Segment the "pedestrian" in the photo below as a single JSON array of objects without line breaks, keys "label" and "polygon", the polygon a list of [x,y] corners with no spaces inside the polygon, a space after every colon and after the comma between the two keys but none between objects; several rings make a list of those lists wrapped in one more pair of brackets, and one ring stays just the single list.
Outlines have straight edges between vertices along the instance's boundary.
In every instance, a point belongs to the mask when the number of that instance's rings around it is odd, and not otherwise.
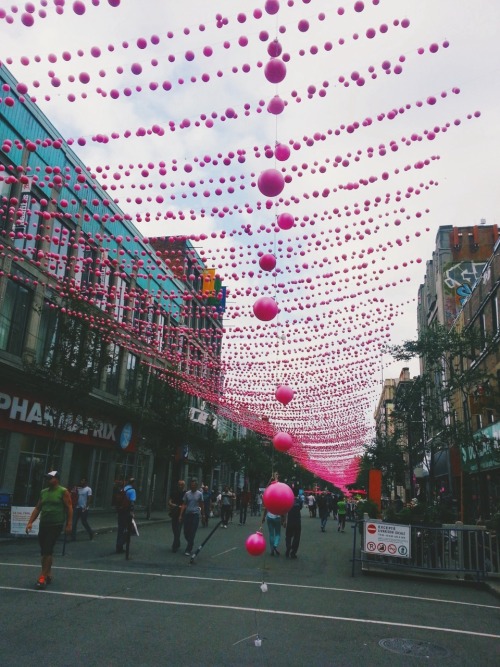
[{"label": "pedestrian", "polygon": [[134,514],[134,509],[136,500],[135,479],[130,477],[120,491],[116,500],[117,518],[117,526],[116,553],[124,553],[124,548],[130,537],[131,525]]},{"label": "pedestrian", "polygon": [[180,546],[181,523],[180,516],[180,512],[186,490],[186,485],[184,480],[179,480],[176,489],[172,491],[168,501],[169,516],[171,517],[171,524],[173,536],[172,552],[177,552]]},{"label": "pedestrian", "polygon": [[245,525],[247,516],[248,506],[250,502],[251,498],[251,494],[245,486],[241,493],[240,500],[240,519],[239,524],[240,526]]},{"label": "pedestrian", "polygon": [[337,503],[338,525],[338,532],[345,532],[346,510],[346,503],[345,499],[342,495]]},{"label": "pedestrian", "polygon": [[298,493],[298,487],[294,491],[294,503],[292,507],[289,511],[286,518],[286,531],[285,535],[286,551],[286,558],[296,559],[301,537],[301,511],[303,506],[303,502]]},{"label": "pedestrian", "polygon": [[311,491],[307,498],[308,507],[310,516],[310,518],[315,518],[316,516],[316,500],[314,495]]},{"label": "pedestrian", "polygon": [[72,528],[72,516],[73,512],[70,494],[68,490],[60,485],[58,470],[46,473],[45,478],[48,482],[48,486],[42,489],[38,502],[32,513],[26,526],[26,533],[30,534],[34,521],[40,516],[38,539],[41,553],[41,572],[36,583],[37,589],[45,589],[52,581],[53,548],[64,526],[66,533],[70,533]]},{"label": "pedestrian", "polygon": [[262,517],[261,525],[266,519],[269,533],[269,542],[271,549],[270,556],[279,556],[280,554],[278,547],[280,543],[281,533],[281,527],[285,522],[285,517],[269,512],[265,507]]},{"label": "pedestrian", "polygon": [[318,495],[317,500],[317,504],[320,521],[321,532],[326,532],[326,526],[330,510],[329,500],[327,494],[326,489],[323,493]]},{"label": "pedestrian", "polygon": [[88,513],[92,497],[92,489],[88,486],[86,478],[82,478],[79,485],[77,485],[75,490],[77,495],[76,504],[73,509],[72,532],[70,541],[76,541],[77,523],[80,519],[83,526],[87,532],[91,541],[94,536],[94,532],[91,528],[88,522]]},{"label": "pedestrian", "polygon": [[258,516],[261,516],[263,503],[263,493],[259,491],[258,491],[256,495],[256,501]]},{"label": "pedestrian", "polygon": [[222,528],[226,528],[227,530],[229,520],[231,516],[232,512],[232,505],[234,494],[229,490],[228,485],[224,486],[219,498],[221,513]]},{"label": "pedestrian", "polygon": [[204,516],[203,494],[198,488],[198,481],[193,477],[190,482],[190,489],[184,495],[179,518],[180,521],[184,520],[184,535],[187,543],[185,553],[186,556],[191,556],[195,537],[199,523],[200,516]]}]

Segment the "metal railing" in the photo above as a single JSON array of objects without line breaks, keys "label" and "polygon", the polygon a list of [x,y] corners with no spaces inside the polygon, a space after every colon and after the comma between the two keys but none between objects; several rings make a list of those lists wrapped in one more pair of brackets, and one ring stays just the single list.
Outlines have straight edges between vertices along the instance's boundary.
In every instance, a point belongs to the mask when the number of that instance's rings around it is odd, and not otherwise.
[{"label": "metal railing", "polygon": [[[458,578],[471,578],[481,582],[487,577],[500,578],[500,547],[497,534],[481,526],[457,524],[447,524],[440,527],[419,525],[401,526],[406,532],[406,540],[403,549],[404,557],[399,557],[397,549],[391,549],[397,553],[391,555],[384,542],[377,544],[376,540],[365,545],[365,524],[380,525],[384,528],[384,522],[367,519],[353,523],[352,577],[355,573],[355,563],[360,561],[363,571],[388,569],[411,573],[429,573],[447,575],[453,575]],[[397,528],[397,523],[389,526]]]}]

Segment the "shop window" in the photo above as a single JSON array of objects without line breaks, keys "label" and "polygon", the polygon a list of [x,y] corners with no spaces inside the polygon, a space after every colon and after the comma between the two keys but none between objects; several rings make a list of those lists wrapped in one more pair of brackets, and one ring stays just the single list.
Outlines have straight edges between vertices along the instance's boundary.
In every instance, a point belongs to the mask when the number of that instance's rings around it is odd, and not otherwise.
[{"label": "shop window", "polygon": [[116,278],[116,284],[111,294],[114,296],[114,317],[118,322],[122,322],[126,319],[125,315],[128,298],[129,285],[128,281],[118,276]]},{"label": "shop window", "polygon": [[20,280],[26,275],[18,270],[11,280],[10,278],[7,282],[3,305],[0,314],[0,349],[17,356],[21,355],[23,348],[32,300],[32,291],[27,288]]},{"label": "shop window", "polygon": [[[34,507],[38,501],[44,482],[44,474],[50,470],[58,470],[61,457],[61,444],[45,438],[28,438],[21,450],[19,461],[13,497],[13,504],[23,506]],[[69,480],[61,480],[63,485],[67,484]]]},{"label": "shop window", "polygon": [[7,452],[7,446],[10,433],[8,431],[0,430],[0,488],[2,482],[5,465],[5,463]]},{"label": "shop window", "polygon": [[89,477],[89,485],[91,486],[93,494],[93,507],[98,508],[107,508],[111,503],[111,498],[107,496],[108,484],[108,477],[110,465],[110,450],[94,448],[92,462],[91,471]]},{"label": "shop window", "polygon": [[486,409],[486,420],[488,424],[492,424],[495,423],[496,419],[495,418],[495,411],[492,409]]},{"label": "shop window", "polygon": [[137,497],[137,505],[145,505],[147,496],[147,487],[146,472],[148,468],[149,455],[129,453],[125,455],[121,461],[116,463],[115,472],[115,482],[120,482],[125,481],[131,477],[135,478],[135,486]]}]

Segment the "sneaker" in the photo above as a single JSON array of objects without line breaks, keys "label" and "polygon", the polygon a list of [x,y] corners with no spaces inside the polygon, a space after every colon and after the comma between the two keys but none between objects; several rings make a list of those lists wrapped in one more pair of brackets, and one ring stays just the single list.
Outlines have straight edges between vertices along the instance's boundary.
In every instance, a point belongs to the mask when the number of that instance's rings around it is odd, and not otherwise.
[{"label": "sneaker", "polygon": [[191,557],[189,556],[191,556],[191,552],[190,552],[186,550],[184,555],[187,556]]},{"label": "sneaker", "polygon": [[292,553],[290,557],[292,559],[296,559],[298,558],[296,554],[294,553]]},{"label": "sneaker", "polygon": [[40,590],[44,590],[45,589],[47,584],[46,580],[44,576],[40,576],[37,581],[36,584],[36,588]]}]

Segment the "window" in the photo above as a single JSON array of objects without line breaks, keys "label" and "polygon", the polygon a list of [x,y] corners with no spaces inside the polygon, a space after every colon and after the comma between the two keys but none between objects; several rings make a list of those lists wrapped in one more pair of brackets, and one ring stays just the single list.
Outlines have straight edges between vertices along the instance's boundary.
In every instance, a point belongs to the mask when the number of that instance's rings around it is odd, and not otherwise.
[{"label": "window", "polygon": [[485,349],[486,343],[486,316],[484,310],[479,313],[479,328],[480,340],[481,350]]},{"label": "window", "polygon": [[23,255],[33,258],[35,254],[37,243],[36,237],[39,232],[40,222],[39,218],[40,208],[36,199],[30,196],[28,202],[27,208],[24,215],[23,223],[16,224],[14,230],[15,234],[14,245]]},{"label": "window", "polygon": [[487,424],[491,424],[495,423],[495,413],[493,409],[487,408],[486,411],[486,418]]},{"label": "window", "polygon": [[128,298],[129,284],[127,281],[119,276],[116,276],[116,284],[114,290],[113,287],[111,296],[114,296],[114,300],[115,304],[114,309],[114,316],[117,321],[121,322],[125,320],[125,310]]},{"label": "window", "polygon": [[109,393],[114,394],[118,394],[119,371],[120,353],[120,347],[115,343],[110,343],[108,350],[108,363],[106,367],[105,390]]},{"label": "window", "polygon": [[11,185],[4,180],[0,180],[0,231],[8,229],[9,225],[9,199],[10,195]]},{"label": "window", "polygon": [[125,390],[127,398],[132,399],[136,396],[137,377],[139,364],[138,363],[138,357],[128,351],[127,356],[126,376],[125,383]]},{"label": "window", "polygon": [[68,259],[70,252],[70,237],[71,233],[70,228],[59,220],[54,222],[51,234],[49,254],[50,261],[49,266],[50,272],[59,278],[66,277],[68,266]]},{"label": "window", "polygon": [[78,254],[78,259],[77,259],[79,270],[81,275],[80,284],[82,292],[87,294],[92,291],[92,287],[95,279],[94,271],[95,272],[97,257],[97,248],[89,243],[85,236],[81,236],[79,241]]},{"label": "window", "polygon": [[480,414],[476,414],[475,416],[474,414],[476,425],[476,430],[480,430],[483,428],[483,424],[482,415]]},{"label": "window", "polygon": [[18,356],[22,353],[32,301],[32,292],[24,285],[22,281],[26,274],[17,269],[15,275],[7,281],[7,285],[1,312],[0,313],[0,349]]},{"label": "window", "polygon": [[46,301],[43,306],[40,322],[38,335],[37,339],[36,354],[37,363],[41,364],[45,364],[51,360],[53,355],[56,342],[58,318],[58,310],[53,303]]},{"label": "window", "polygon": [[492,335],[495,336],[499,333],[499,323],[498,300],[498,291],[495,291],[492,295],[491,301],[492,315]]}]

